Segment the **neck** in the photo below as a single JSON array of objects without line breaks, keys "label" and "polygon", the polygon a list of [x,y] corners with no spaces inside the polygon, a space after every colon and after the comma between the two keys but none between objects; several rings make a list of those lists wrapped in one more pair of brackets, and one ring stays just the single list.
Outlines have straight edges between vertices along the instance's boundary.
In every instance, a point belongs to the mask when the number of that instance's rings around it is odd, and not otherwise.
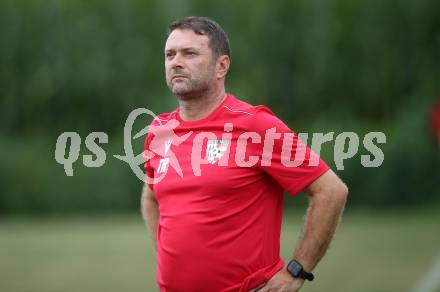
[{"label": "neck", "polygon": [[179,106],[180,116],[182,120],[189,121],[196,121],[205,118],[211,114],[216,108],[226,97],[225,89],[223,87],[213,92],[207,92],[197,97],[185,100],[186,99],[179,99]]}]

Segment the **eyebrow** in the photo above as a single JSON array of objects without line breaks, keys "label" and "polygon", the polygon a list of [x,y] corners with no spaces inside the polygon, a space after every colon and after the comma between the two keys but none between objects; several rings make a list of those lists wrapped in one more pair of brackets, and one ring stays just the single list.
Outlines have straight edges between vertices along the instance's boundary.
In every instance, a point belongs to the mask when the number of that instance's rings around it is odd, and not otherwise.
[{"label": "eyebrow", "polygon": [[[199,50],[195,47],[184,47],[177,50],[185,51],[194,50]],[[176,49],[166,49],[165,52],[176,51]]]}]

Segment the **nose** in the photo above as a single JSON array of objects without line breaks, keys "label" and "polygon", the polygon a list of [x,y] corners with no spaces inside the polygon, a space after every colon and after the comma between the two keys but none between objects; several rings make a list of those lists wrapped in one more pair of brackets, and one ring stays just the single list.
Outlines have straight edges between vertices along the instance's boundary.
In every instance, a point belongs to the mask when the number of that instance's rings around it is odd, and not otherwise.
[{"label": "nose", "polygon": [[172,69],[180,68],[181,70],[184,66],[183,61],[180,53],[178,53],[170,60],[168,60],[168,66]]}]

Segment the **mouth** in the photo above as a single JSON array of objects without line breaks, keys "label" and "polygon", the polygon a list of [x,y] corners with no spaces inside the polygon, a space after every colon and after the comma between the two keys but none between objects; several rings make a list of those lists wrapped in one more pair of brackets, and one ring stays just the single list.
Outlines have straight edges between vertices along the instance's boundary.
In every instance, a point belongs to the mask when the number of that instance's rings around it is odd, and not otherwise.
[{"label": "mouth", "polygon": [[173,80],[177,78],[187,78],[187,76],[181,75],[176,75],[172,77],[172,81]]}]

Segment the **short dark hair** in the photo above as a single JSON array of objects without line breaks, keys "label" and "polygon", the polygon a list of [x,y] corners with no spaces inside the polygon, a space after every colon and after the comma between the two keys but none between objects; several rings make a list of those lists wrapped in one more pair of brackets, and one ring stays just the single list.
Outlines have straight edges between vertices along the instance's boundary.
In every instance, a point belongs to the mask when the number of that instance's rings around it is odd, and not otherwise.
[{"label": "short dark hair", "polygon": [[169,36],[171,32],[177,29],[189,29],[193,31],[199,35],[206,35],[209,39],[209,47],[212,49],[216,56],[226,55],[231,56],[231,51],[230,47],[229,40],[225,32],[219,24],[211,19],[205,17],[201,17],[189,16],[177,20],[173,22],[169,25],[167,35]]}]

